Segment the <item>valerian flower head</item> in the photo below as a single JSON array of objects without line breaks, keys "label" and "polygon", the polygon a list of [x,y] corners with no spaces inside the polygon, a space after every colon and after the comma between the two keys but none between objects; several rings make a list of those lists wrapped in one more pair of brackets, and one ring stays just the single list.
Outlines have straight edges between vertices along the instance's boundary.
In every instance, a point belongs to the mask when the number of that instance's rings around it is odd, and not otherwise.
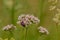
[{"label": "valerian flower head", "polygon": [[39,32],[43,34],[47,34],[48,36],[49,33],[47,29],[41,26],[39,27],[38,28]]},{"label": "valerian flower head", "polygon": [[27,25],[34,23],[36,24],[40,22],[40,20],[36,17],[32,15],[27,14],[25,15],[24,13],[22,16],[21,14],[18,18],[18,22],[17,23],[22,25],[23,27],[27,27]]},{"label": "valerian flower head", "polygon": [[4,26],[3,29],[4,31],[8,31],[15,30],[16,29],[16,25],[15,27],[12,23],[11,25]]},{"label": "valerian flower head", "polygon": [[20,20],[21,22],[21,19],[25,18],[25,14],[21,15],[18,17],[19,22]]}]

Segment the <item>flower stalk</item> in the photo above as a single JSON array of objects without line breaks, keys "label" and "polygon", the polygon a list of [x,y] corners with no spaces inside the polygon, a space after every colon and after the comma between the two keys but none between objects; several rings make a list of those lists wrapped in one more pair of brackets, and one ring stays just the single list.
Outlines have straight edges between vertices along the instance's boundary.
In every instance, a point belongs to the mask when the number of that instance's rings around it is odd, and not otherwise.
[{"label": "flower stalk", "polygon": [[28,25],[34,24],[38,24],[40,21],[38,18],[32,15],[27,14],[25,15],[24,13],[22,16],[21,14],[18,18],[17,24],[21,25],[22,26],[26,29],[25,34],[25,39],[23,40],[27,40],[27,37]]},{"label": "flower stalk", "polygon": [[25,39],[26,40],[27,40],[27,34],[28,28],[26,26],[25,30],[26,28]]},{"label": "flower stalk", "polygon": [[13,2],[12,8],[11,12],[12,24],[16,24],[14,22],[14,16],[15,6],[15,2],[16,1],[12,0]]}]

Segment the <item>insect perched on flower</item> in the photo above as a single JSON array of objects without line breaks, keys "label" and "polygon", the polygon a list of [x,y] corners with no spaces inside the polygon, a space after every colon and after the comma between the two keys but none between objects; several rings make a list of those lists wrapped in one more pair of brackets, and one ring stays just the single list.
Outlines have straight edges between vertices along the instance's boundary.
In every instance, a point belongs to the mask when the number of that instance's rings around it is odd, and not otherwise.
[{"label": "insect perched on flower", "polygon": [[48,36],[49,33],[47,29],[41,26],[39,27],[38,28],[39,32],[43,34],[47,34]]},{"label": "insect perched on flower", "polygon": [[25,15],[26,14],[20,15],[18,18],[18,22],[16,22],[24,27],[27,27],[27,25],[34,23],[36,24],[40,22],[40,20],[36,17],[32,15],[27,14]]},{"label": "insect perched on flower", "polygon": [[16,25],[15,27],[12,23],[11,25],[4,26],[3,29],[5,31],[10,31],[16,29]]}]

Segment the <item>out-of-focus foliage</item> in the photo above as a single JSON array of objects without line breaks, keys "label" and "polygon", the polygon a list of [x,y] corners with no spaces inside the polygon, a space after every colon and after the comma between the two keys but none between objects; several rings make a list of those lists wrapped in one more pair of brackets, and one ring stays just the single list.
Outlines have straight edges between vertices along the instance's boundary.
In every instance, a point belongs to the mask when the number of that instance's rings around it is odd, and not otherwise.
[{"label": "out-of-focus foliage", "polygon": [[[56,13],[57,15],[57,13],[56,9],[59,8],[60,10],[60,0],[0,0],[0,40],[4,40],[2,39],[7,40],[25,40],[25,36],[27,39],[28,40],[60,40],[60,26],[59,25],[55,25],[57,24],[53,21],[53,19],[55,15]],[[26,29],[16,23],[17,21],[18,16],[22,14],[32,14],[36,16],[40,19],[40,23],[36,25],[35,24],[29,25],[28,29],[27,30],[27,36],[25,35],[26,31]],[[17,30],[13,31],[11,35],[10,32],[6,31],[3,31],[2,28],[7,25],[9,24],[13,24],[17,26]],[[44,26],[49,32],[49,35],[41,35],[41,33],[38,33],[40,32],[36,29],[40,26]],[[11,39],[8,39],[9,38]]]}]

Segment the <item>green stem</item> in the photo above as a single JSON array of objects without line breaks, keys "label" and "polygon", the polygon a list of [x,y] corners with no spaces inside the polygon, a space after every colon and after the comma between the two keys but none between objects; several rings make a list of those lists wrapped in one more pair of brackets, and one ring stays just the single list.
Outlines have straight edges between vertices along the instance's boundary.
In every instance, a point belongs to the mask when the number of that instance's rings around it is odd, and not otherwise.
[{"label": "green stem", "polygon": [[[58,26],[59,26],[57,22],[56,24],[56,32],[57,32],[56,36],[58,36]],[[56,37],[57,39],[58,40],[58,37]]]},{"label": "green stem", "polygon": [[15,9],[15,1],[13,0],[13,3],[11,13],[12,17],[11,15],[12,20],[12,24],[16,24],[14,22],[14,15],[15,11],[14,13]]},{"label": "green stem", "polygon": [[27,40],[27,26],[26,28],[25,39],[26,40]]},{"label": "green stem", "polygon": [[40,17],[42,15],[43,11],[44,0],[40,0]]},{"label": "green stem", "polygon": [[41,25],[40,23],[42,23],[43,15],[43,10],[44,6],[43,8],[44,4],[44,0],[39,0],[39,3],[40,13],[39,17],[40,15],[39,19],[40,17],[41,22],[38,24]]},{"label": "green stem", "polygon": [[58,34],[58,23],[56,23],[56,30]]},{"label": "green stem", "polygon": [[10,40],[10,38],[7,39]]},{"label": "green stem", "polygon": [[10,37],[8,35],[8,40],[10,40]]}]

